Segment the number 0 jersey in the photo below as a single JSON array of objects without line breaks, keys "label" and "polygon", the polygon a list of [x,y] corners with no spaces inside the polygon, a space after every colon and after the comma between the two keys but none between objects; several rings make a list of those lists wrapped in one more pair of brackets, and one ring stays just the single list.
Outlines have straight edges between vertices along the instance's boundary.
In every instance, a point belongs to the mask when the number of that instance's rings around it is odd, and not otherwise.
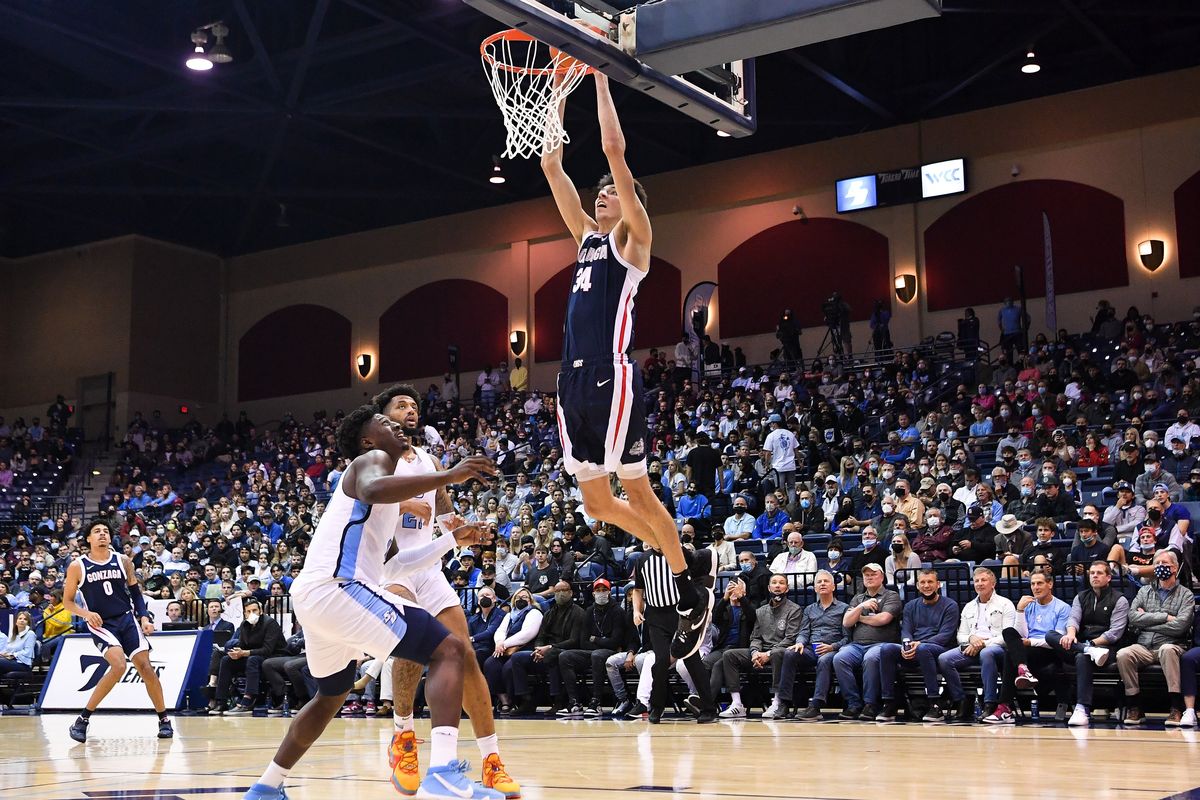
[{"label": "number 0 jersey", "polygon": [[564,328],[562,359],[564,366],[581,366],[586,362],[600,359],[611,362],[623,359],[632,348],[635,311],[635,298],[639,284],[647,274],[631,265],[621,256],[611,233],[590,232],[584,235],[579,249],[570,291]]}]

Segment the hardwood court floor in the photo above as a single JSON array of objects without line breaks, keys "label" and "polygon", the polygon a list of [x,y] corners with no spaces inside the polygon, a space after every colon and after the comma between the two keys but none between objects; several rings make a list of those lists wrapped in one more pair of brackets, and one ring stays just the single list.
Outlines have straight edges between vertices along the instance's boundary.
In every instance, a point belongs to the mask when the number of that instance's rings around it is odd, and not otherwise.
[{"label": "hardwood court floor", "polygon": [[[969,798],[1108,798],[1153,800],[1200,787],[1200,732],[1152,729],[960,726],[858,723],[766,723],[756,719],[703,726],[666,719],[659,727],[636,721],[500,721],[502,753],[529,800],[589,800],[602,796],[624,800],[739,798],[914,800]],[[274,718],[176,718],[176,739],[159,742],[151,714],[93,716],[88,743],[77,745],[66,735],[73,716],[59,714],[36,717],[0,717],[0,798],[31,800],[165,800],[236,799],[260,775],[290,720]],[[352,800],[399,797],[389,784],[385,756],[391,721],[337,719],[292,775],[288,793],[295,800]],[[466,723],[460,752],[478,776],[478,755]],[[428,720],[418,722],[418,735],[428,732]]]}]

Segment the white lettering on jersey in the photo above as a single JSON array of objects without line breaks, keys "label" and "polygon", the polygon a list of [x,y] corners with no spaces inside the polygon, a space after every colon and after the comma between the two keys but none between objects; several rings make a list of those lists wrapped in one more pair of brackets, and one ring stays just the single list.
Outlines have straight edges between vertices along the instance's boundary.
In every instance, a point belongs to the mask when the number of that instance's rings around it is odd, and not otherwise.
[{"label": "white lettering on jersey", "polygon": [[598,246],[588,248],[581,251],[578,262],[583,264],[599,260],[607,260],[608,256],[608,244],[606,240],[605,243]]}]

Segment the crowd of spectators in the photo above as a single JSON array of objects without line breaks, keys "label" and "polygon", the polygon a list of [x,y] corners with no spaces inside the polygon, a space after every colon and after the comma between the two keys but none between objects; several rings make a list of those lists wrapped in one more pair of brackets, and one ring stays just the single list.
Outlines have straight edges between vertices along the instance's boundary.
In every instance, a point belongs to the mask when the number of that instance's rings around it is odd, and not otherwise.
[{"label": "crowd of spectators", "polygon": [[[750,662],[761,668],[763,650],[751,646],[757,609],[772,608],[771,574],[804,575],[803,588],[815,588],[817,569],[828,570],[840,601],[878,586],[921,588],[921,565],[988,564],[1002,580],[1085,573],[1093,560],[1110,564],[1110,577],[1154,585],[1161,553],[1174,554],[1177,580],[1189,587],[1194,567],[1188,503],[1199,500],[1200,314],[1185,322],[1161,326],[1132,308],[1118,329],[1103,307],[1101,326],[1081,335],[1038,336],[1025,347],[1010,336],[995,357],[953,361],[926,348],[898,351],[885,361],[836,358],[753,366],[727,346],[696,352],[684,342],[669,355],[653,349],[644,362],[650,472],[654,484],[689,548],[711,547],[721,568],[742,588],[720,602],[748,607],[731,629],[713,631],[715,644],[745,638]],[[240,613],[252,599],[260,605],[259,619],[284,620],[289,582],[303,569],[305,550],[344,465],[333,444],[340,413],[301,423],[289,415],[260,428],[243,413],[208,428],[196,422],[171,430],[158,415],[135,415],[120,446],[121,459],[97,514],[109,522],[149,598],[179,601],[171,621],[216,626],[231,604],[239,606],[238,625],[211,669],[214,698],[241,707],[254,697],[229,698],[226,676],[266,682],[277,704],[284,662],[272,673],[258,663],[302,654],[302,632],[286,630],[249,650],[240,646],[250,617]],[[628,534],[587,516],[578,488],[563,470],[553,394],[528,390],[528,372],[519,361],[478,373],[467,391],[450,375],[423,391],[423,439],[443,467],[474,453],[496,458],[499,476],[450,490],[459,514],[493,529],[496,545],[451,553],[445,571],[463,598],[482,661],[508,658],[502,651],[546,646],[535,629],[521,642],[530,609],[547,616],[566,590],[592,615],[602,593],[618,606],[641,550]],[[83,518],[64,516],[0,532],[0,604],[29,609],[31,628],[42,645],[71,627],[60,608],[65,565],[78,555]],[[601,666],[618,699],[615,677],[638,667],[624,641]],[[24,431],[11,458],[68,458]],[[502,663],[496,701],[513,711],[530,700],[511,696]],[[786,647],[818,663],[834,651],[804,651],[814,640],[795,640]],[[716,661],[711,674],[731,693],[731,671]],[[775,688],[786,658],[769,656]],[[874,663],[866,655],[849,669],[857,676]],[[363,669],[379,693],[379,664]],[[927,668],[931,660],[918,647],[910,657]],[[533,596],[524,610],[512,605],[520,593]],[[608,628],[582,637],[613,639]],[[575,707],[565,688],[555,702]],[[896,633],[906,615],[895,608]]]}]

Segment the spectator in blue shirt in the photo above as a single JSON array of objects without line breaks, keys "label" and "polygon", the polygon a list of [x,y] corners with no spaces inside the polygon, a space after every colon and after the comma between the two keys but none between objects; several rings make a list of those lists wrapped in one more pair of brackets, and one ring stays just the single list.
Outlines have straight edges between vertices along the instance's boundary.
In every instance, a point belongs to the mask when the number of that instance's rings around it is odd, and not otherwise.
[{"label": "spectator in blue shirt", "polygon": [[699,492],[696,482],[690,482],[687,486],[686,492],[678,498],[676,505],[676,526],[681,528],[684,523],[692,519],[711,518],[711,506],[707,497]]},{"label": "spectator in blue shirt", "polygon": [[1033,671],[1048,668],[1057,670],[1056,695],[1059,701],[1059,713],[1065,722],[1067,709],[1065,701],[1070,688],[1061,669],[1061,662],[1046,640],[1046,635],[1051,632],[1066,633],[1072,607],[1053,595],[1054,575],[1048,570],[1033,572],[1029,577],[1032,596],[1022,596],[1016,607],[1019,614],[1016,627],[1003,629],[1006,654],[999,703],[993,713],[983,718],[983,722],[991,724],[1012,724],[1016,721],[1011,709],[1016,690],[1036,686],[1039,682]]},{"label": "spectator in blue shirt", "polygon": [[894,697],[897,668],[909,668],[916,666],[922,674],[928,703],[927,708],[920,710],[914,709],[914,715],[922,712],[925,721],[940,722],[944,716],[936,701],[939,691],[938,657],[954,644],[959,620],[959,607],[955,601],[941,594],[937,572],[932,569],[923,569],[918,573],[917,582],[918,597],[907,602],[903,610],[901,622],[902,645],[889,642],[882,643],[879,664],[883,707],[876,721],[894,721],[896,716],[896,703]]},{"label": "spectator in blue shirt", "polygon": [[771,539],[780,537],[783,525],[791,520],[786,512],[779,507],[777,499],[774,495],[768,494],[765,499],[765,512],[757,517],[751,537],[755,539]]},{"label": "spectator in blue shirt", "polygon": [[32,627],[32,617],[28,611],[21,611],[16,615],[13,635],[0,643],[0,678],[12,674],[28,673],[32,671],[32,664],[35,652],[36,636]]},{"label": "spectator in blue shirt", "polygon": [[901,443],[905,445],[915,445],[920,439],[920,433],[916,425],[913,424],[909,416],[906,412],[901,412],[898,416],[898,429],[896,432]]},{"label": "spectator in blue shirt", "polygon": [[136,511],[145,508],[151,500],[145,493],[144,488],[140,485],[134,486],[134,494],[123,502],[119,508],[123,510],[131,510]]},{"label": "spectator in blue shirt", "polygon": [[275,521],[273,512],[268,509],[264,509],[260,514],[260,527],[264,535],[269,539],[273,547],[284,534],[283,528]]},{"label": "spectator in blue shirt", "polygon": [[986,416],[986,412],[982,406],[975,405],[972,410],[974,418],[974,422],[970,425],[969,432],[971,437],[984,437],[991,436],[993,432],[993,421],[991,417]]}]

